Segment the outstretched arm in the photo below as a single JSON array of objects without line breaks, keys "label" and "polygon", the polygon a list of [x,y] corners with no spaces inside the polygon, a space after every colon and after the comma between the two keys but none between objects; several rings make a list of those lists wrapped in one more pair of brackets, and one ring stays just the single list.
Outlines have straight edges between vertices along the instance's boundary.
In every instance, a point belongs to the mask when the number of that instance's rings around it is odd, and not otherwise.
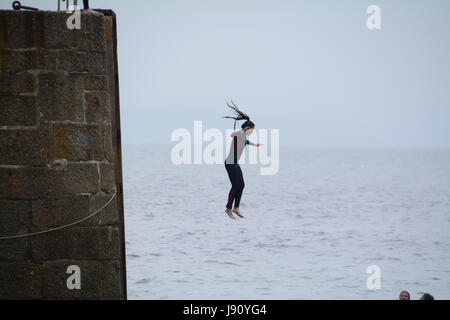
[{"label": "outstretched arm", "polygon": [[248,140],[246,140],[246,144],[248,144],[254,146],[260,146],[264,144],[257,144],[253,143]]}]

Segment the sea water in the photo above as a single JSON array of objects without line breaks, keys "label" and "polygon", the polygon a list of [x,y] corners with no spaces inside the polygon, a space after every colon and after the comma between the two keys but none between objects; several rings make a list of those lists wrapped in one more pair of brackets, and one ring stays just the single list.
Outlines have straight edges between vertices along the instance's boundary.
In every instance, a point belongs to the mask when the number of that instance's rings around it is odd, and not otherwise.
[{"label": "sea water", "polygon": [[[260,175],[259,165],[241,164],[245,183],[240,207],[245,219],[231,220],[224,212],[228,194],[231,185],[223,163],[211,165],[174,165],[170,159],[171,146],[123,144],[123,173],[126,237],[128,298],[133,299],[397,299],[401,290],[409,291],[412,299],[419,299],[424,292],[430,293],[437,299],[450,299],[450,150],[422,149],[371,149],[280,147],[280,166],[277,175]],[[374,265],[379,269],[379,288],[369,289],[367,268]]]}]

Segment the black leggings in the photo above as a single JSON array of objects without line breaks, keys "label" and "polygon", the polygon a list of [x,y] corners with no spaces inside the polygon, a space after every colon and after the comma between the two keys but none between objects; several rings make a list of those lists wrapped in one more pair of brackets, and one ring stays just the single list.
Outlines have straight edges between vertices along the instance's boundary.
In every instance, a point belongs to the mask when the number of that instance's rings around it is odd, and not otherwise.
[{"label": "black leggings", "polygon": [[229,164],[225,163],[225,167],[232,185],[231,189],[228,196],[228,200],[226,208],[232,209],[233,199],[234,201],[234,207],[239,207],[241,196],[245,185],[241,169],[239,164]]}]

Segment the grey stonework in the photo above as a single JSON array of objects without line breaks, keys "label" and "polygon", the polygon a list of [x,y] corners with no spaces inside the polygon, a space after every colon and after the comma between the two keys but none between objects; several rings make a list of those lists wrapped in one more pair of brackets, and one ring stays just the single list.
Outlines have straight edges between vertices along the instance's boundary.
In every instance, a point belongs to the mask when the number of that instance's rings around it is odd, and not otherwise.
[{"label": "grey stonework", "polygon": [[[121,186],[121,174],[117,175],[117,156],[120,152],[112,132],[116,127],[115,118],[117,95],[115,61],[115,26],[111,16],[82,14],[81,30],[69,30],[66,26],[68,14],[64,12],[0,10],[0,238],[42,231],[76,222],[102,207]],[[111,203],[96,215],[78,224],[62,229],[37,235],[0,241],[0,299],[126,299],[126,289],[122,199],[116,196]],[[66,283],[69,276],[66,272],[69,265],[78,265],[81,271],[81,289],[68,290]]]}]

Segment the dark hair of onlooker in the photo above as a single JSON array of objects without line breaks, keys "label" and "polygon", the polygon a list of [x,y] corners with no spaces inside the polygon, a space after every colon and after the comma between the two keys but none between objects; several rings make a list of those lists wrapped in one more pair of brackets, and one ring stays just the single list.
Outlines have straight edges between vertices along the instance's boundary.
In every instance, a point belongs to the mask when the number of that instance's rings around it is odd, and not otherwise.
[{"label": "dark hair of onlooker", "polygon": [[423,294],[423,295],[420,300],[434,300],[434,297],[430,294],[427,293]]}]

